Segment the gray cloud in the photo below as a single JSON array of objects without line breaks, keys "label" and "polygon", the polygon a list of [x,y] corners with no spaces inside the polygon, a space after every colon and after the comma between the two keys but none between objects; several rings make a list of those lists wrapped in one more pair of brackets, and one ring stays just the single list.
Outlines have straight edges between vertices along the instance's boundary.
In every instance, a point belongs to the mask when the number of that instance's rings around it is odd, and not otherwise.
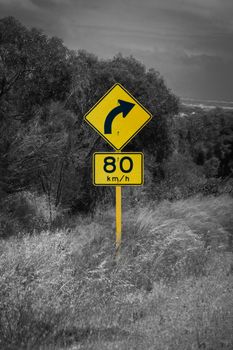
[{"label": "gray cloud", "polygon": [[233,4],[232,0],[143,0],[120,0],[116,1],[100,0],[0,0],[0,10],[1,16],[14,15],[26,25],[40,27],[49,35],[56,35],[62,38],[67,46],[73,49],[85,49],[94,53],[103,58],[112,56],[120,51],[126,55],[131,54],[145,63],[148,68],[153,67],[161,72],[170,87],[178,94],[197,98],[226,99],[233,99],[233,76],[232,72],[233,60]]}]

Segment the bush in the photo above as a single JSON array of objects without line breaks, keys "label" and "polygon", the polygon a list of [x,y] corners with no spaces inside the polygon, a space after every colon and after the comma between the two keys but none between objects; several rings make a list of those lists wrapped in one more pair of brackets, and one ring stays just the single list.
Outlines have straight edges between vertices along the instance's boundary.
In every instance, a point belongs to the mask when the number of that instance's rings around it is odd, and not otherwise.
[{"label": "bush", "polygon": [[172,200],[176,199],[184,199],[199,192],[202,187],[206,182],[206,180],[201,167],[196,165],[189,157],[177,153],[173,153],[173,154],[168,160],[164,162],[162,168],[164,175],[164,179],[158,182],[155,182],[152,191],[154,197],[159,200],[166,199]]},{"label": "bush", "polygon": [[[39,232],[51,226],[49,210],[49,206],[46,200],[45,196],[40,196],[34,193],[26,192],[22,192],[6,197],[1,203],[0,230],[0,237],[8,237],[19,234],[28,233]],[[52,209],[54,219],[57,215],[53,207]]]},{"label": "bush", "polygon": [[207,177],[216,177],[218,174],[220,164],[220,160],[218,158],[214,157],[211,158],[204,162],[204,170]]}]

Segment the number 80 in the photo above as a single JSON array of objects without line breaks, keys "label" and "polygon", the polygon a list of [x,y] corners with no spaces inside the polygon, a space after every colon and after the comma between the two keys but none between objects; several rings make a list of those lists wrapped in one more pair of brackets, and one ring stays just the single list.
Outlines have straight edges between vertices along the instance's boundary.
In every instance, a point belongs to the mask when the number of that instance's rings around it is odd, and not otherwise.
[{"label": "number 80", "polygon": [[[124,173],[128,173],[132,171],[133,167],[133,162],[131,158],[126,156],[125,156],[120,159],[119,164],[120,170]],[[109,157],[104,158],[104,168],[103,166],[104,171],[108,173],[112,173],[115,172],[116,168],[116,158],[111,156],[107,156]],[[128,164],[128,168],[127,166]]]}]

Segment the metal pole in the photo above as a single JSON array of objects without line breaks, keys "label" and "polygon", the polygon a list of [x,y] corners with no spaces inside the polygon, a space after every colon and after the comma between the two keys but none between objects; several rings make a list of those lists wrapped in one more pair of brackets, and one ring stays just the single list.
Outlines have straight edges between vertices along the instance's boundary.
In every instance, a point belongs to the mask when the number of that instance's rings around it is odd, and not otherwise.
[{"label": "metal pole", "polygon": [[116,254],[117,256],[120,252],[121,241],[122,229],[122,199],[121,186],[116,186]]}]

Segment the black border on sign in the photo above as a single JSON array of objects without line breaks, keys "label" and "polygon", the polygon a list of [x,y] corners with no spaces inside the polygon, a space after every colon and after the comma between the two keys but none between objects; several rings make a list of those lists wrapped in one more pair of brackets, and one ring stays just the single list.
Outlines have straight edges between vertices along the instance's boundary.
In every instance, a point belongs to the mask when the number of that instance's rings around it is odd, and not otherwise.
[{"label": "black border on sign", "polygon": [[[144,154],[141,152],[95,152],[92,157],[92,173],[93,185],[96,186],[114,186],[112,187],[121,186],[140,186],[144,185]],[[97,155],[99,154],[110,156],[108,155],[113,156],[137,154],[141,155],[142,159],[141,163],[142,181],[140,184],[108,184],[110,185],[104,184],[95,184],[95,155]]]},{"label": "black border on sign", "polygon": [[[152,114],[144,107],[141,104],[141,103],[136,100],[120,83],[115,83],[102,97],[101,99],[97,101],[93,107],[84,115],[84,119],[100,136],[105,139],[105,141],[109,143],[114,149],[119,151],[120,150],[124,148],[142,129],[152,118]],[[120,86],[137,104],[141,106],[141,107],[150,117],[132,136],[125,142],[121,148],[117,148],[106,138],[105,138],[104,134],[100,133],[90,122],[86,119],[90,112],[107,96],[116,86]]]}]

